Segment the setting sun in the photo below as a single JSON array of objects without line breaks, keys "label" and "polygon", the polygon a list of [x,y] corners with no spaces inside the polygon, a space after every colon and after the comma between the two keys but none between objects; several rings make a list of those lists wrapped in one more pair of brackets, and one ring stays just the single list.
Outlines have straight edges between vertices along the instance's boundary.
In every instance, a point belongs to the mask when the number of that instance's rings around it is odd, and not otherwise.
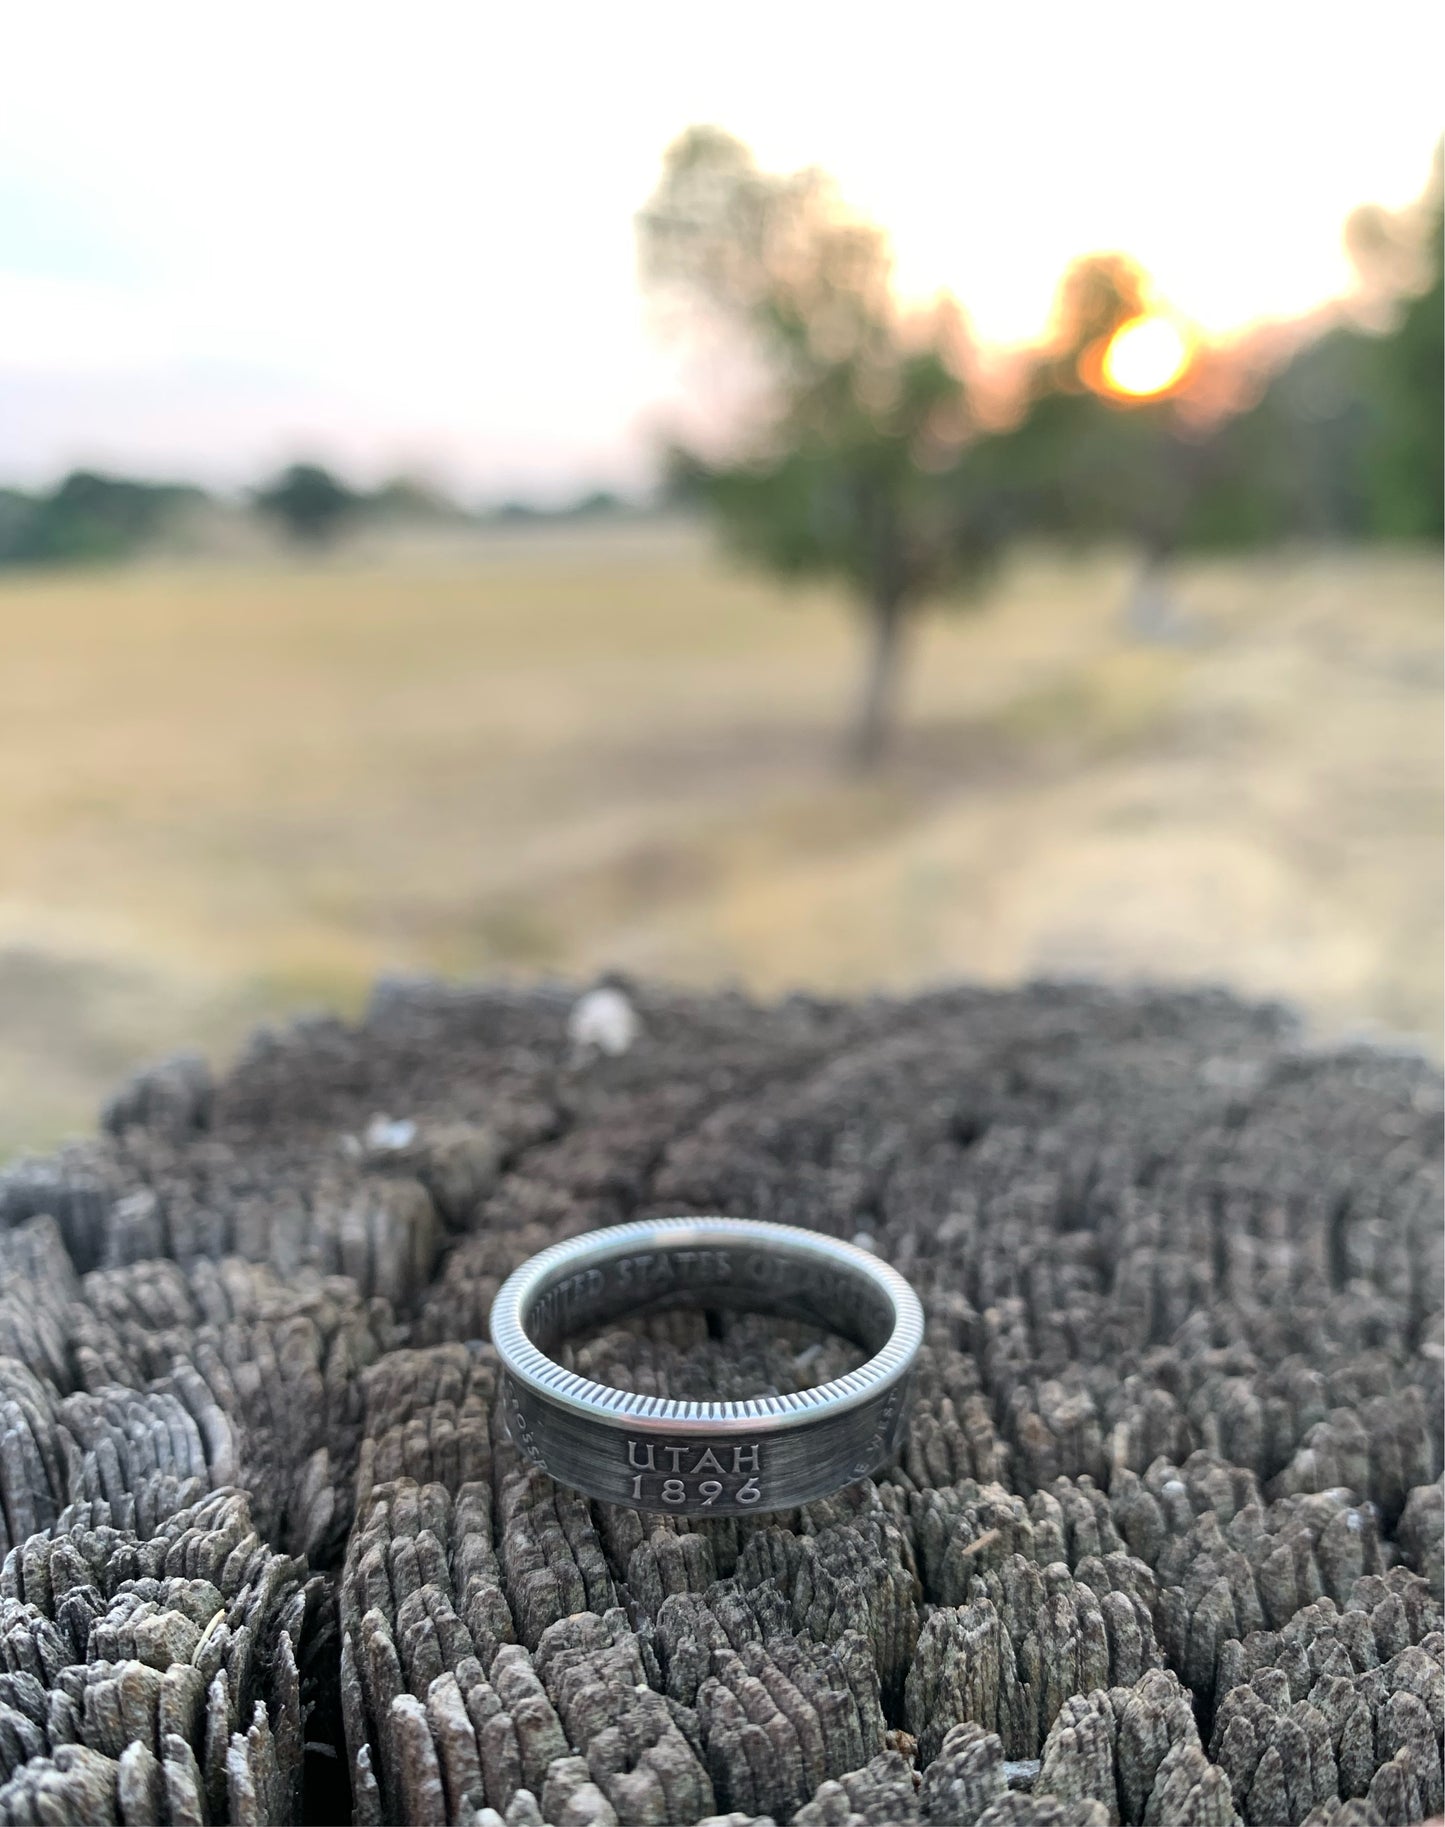
[{"label": "setting sun", "polygon": [[1144,315],[1129,320],[1114,334],[1102,359],[1102,377],[1110,391],[1132,397],[1147,397],[1163,393],[1179,379],[1189,363],[1190,351],[1185,336],[1174,322],[1162,315]]}]

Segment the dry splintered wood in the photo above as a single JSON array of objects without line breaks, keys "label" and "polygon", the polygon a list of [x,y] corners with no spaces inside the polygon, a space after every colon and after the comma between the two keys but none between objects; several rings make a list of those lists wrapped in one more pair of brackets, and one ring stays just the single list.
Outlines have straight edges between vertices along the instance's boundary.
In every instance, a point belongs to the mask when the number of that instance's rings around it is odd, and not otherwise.
[{"label": "dry splintered wood", "polygon": [[[260,1035],[224,1079],[187,1055],[140,1074],[109,1103],[98,1136],[0,1174],[0,1823],[412,1823],[425,1827],[1400,1827],[1443,1811],[1441,1079],[1428,1062],[1376,1049],[1311,1050],[1283,1014],[1210,994],[1124,994],[1078,986],[767,1006],[614,984],[632,1019],[599,1024],[567,989],[461,991],[389,983],[355,1028],[324,1019]],[[486,1313],[501,1279],[539,1247],[601,1225],[694,1210],[794,1223],[871,1246],[917,1286],[929,1325],[900,1461],[829,1499],[783,1515],[684,1522],[588,1502],[523,1462],[503,1426]],[[568,1346],[574,1367],[612,1385],[696,1399],[801,1389],[852,1367],[855,1348],[784,1322],[666,1313]]]}]

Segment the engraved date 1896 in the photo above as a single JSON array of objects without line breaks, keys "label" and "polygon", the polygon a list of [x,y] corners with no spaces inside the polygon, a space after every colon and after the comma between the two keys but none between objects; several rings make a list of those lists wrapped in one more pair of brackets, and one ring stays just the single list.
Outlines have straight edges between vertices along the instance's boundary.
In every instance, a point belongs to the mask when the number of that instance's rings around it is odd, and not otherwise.
[{"label": "engraved date 1896", "polygon": [[667,1505],[690,1504],[707,1508],[721,1500],[747,1505],[759,1503],[763,1495],[760,1485],[760,1447],[758,1443],[717,1444],[664,1442],[626,1439],[632,1498],[641,1501],[655,1500]]}]

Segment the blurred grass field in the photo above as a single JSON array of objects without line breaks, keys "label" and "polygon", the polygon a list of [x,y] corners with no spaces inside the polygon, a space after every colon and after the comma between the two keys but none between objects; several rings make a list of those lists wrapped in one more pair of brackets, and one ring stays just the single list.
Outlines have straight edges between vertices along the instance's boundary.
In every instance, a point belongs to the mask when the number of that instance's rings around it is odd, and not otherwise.
[{"label": "blurred grass field", "polygon": [[860,657],[859,629],[826,591],[791,594],[725,567],[689,529],[630,528],[343,557],[308,567],[262,562],[7,578],[0,591],[0,1151],[84,1128],[111,1082],[141,1057],[192,1042],[222,1058],[257,1021],[308,1007],[356,1011],[378,971],[586,975],[609,965],[694,982],[734,979],[756,989],[900,987],[959,976],[1002,982],[1038,973],[1217,981],[1299,1002],[1322,1034],[1366,1030],[1441,1041],[1441,690],[1438,556],[1347,553],[1192,566],[1175,580],[1190,639],[1142,646],[1124,632],[1124,561],[1019,560],[980,611],[929,619],[910,652],[902,732],[892,765],[868,783],[837,764]]}]

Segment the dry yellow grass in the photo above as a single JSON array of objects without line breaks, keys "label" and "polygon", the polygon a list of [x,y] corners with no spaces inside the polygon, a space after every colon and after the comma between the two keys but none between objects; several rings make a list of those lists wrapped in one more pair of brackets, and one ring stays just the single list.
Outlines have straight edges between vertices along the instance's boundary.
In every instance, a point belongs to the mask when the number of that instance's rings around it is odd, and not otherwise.
[{"label": "dry yellow grass", "polygon": [[102,1089],[136,1057],[192,1040],[224,1053],[256,1019],[318,1004],[354,1010],[377,971],[588,973],[613,964],[688,981],[734,977],[756,988],[902,986],[961,974],[1001,982],[1041,972],[1222,981],[1300,1002],[1326,1031],[1373,1025],[1438,1041],[1440,1022],[1440,702],[1438,562],[1427,556],[1339,556],[1193,567],[1177,583],[1197,636],[1176,648],[1131,644],[1122,630],[1123,566],[1030,561],[1017,566],[980,614],[929,621],[911,654],[903,740],[885,776],[862,784],[837,770],[839,730],[856,685],[857,632],[826,592],[792,595],[724,568],[687,532],[649,530],[299,567],[253,565],[7,579],[0,587],[0,1007],[0,1146],[42,1142],[86,1122]]}]

